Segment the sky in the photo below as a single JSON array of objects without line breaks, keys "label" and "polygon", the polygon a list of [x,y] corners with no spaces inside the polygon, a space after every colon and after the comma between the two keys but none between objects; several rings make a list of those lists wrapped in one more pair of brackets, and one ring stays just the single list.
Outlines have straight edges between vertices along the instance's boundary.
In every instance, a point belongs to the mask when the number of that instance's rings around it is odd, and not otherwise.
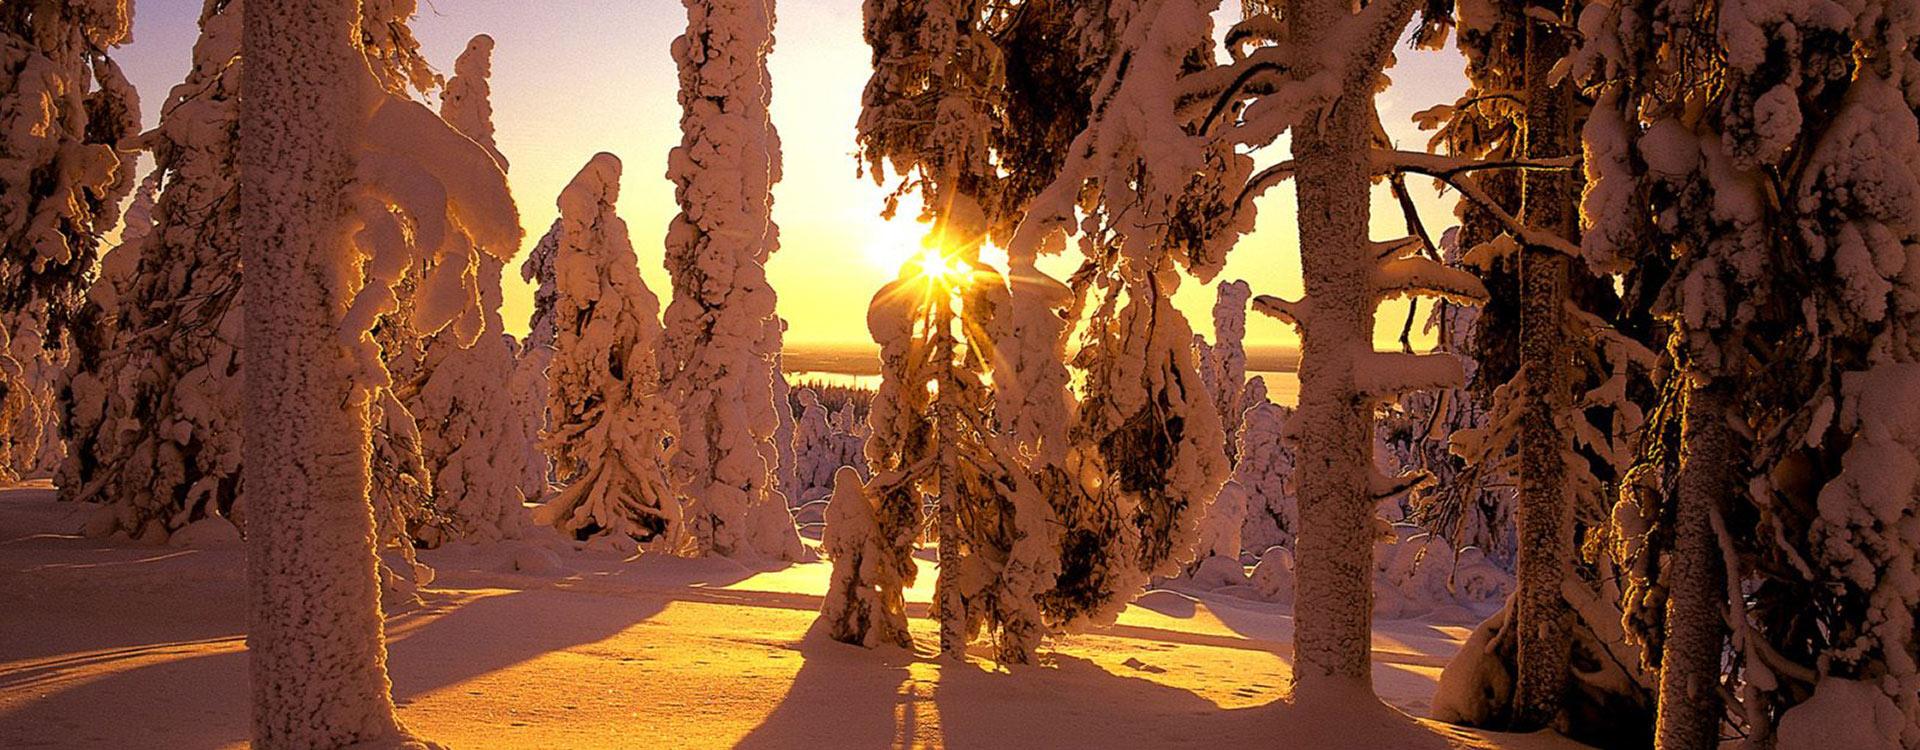
[{"label": "sky", "polygon": [[[523,257],[556,217],[555,196],[595,152],[619,155],[625,166],[619,210],[629,225],[644,279],[663,298],[670,288],[662,263],[666,226],[678,210],[665,171],[667,152],[680,141],[676,71],[669,46],[685,27],[684,7],[676,0],[422,0],[414,28],[428,58],[445,75],[472,35],[487,33],[496,39],[492,85],[499,148],[512,164],[509,176],[527,234]],[[907,211],[890,223],[877,218],[887,189],[856,175],[854,128],[870,55],[861,36],[861,0],[786,0],[779,4],[773,58],[773,117],[784,145],[785,180],[775,188],[775,221],[780,225],[782,248],[767,265],[793,345],[866,343],[865,310],[873,293],[894,276],[899,261],[917,251],[923,229]],[[137,0],[134,41],[114,54],[141,93],[146,124],[155,124],[165,94],[187,71],[201,0]],[[1292,190],[1283,186],[1262,199],[1256,231],[1242,239],[1218,280],[1246,279],[1257,293],[1296,297],[1301,293]],[[1400,50],[1392,88],[1379,99],[1383,118],[1401,148],[1421,148],[1426,138],[1409,124],[1411,113],[1454,100],[1465,87],[1461,58],[1454,53]],[[519,281],[517,258],[507,278],[504,314],[509,332],[524,332],[532,303],[532,287]],[[1212,288],[1189,278],[1175,299],[1197,331],[1211,332]],[[1254,314],[1248,329],[1249,346],[1289,346],[1297,341],[1289,327]],[[1421,180],[1413,180],[1429,227],[1450,226],[1452,199],[1435,197]],[[1404,235],[1398,212],[1380,189],[1372,224],[1379,239]],[[1384,346],[1397,338],[1404,304],[1384,306],[1376,341]],[[1043,269],[1063,277],[1078,261],[1064,256],[1042,264]],[[1277,147],[1259,157],[1263,165],[1283,158]]]}]

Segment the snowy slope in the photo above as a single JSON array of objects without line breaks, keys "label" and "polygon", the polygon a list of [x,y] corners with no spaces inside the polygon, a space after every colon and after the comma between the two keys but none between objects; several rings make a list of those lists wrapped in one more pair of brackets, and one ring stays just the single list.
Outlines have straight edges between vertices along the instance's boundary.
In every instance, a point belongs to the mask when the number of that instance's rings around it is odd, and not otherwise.
[{"label": "snowy slope", "polygon": [[[1493,734],[1418,723],[1380,707],[1311,715],[1285,703],[1292,618],[1284,607],[1155,591],[1123,613],[1116,625],[1044,646],[1039,665],[1006,672],[980,660],[956,665],[931,657],[935,629],[925,618],[933,571],[924,570],[907,596],[921,653],[873,651],[807,637],[830,566],[817,562],[759,574],[724,559],[620,558],[512,542],[489,547],[455,544],[420,555],[440,572],[419,608],[390,614],[391,670],[401,719],[416,732],[458,748],[731,747],[1165,748],[1270,745],[1305,748],[1573,748],[1556,738]],[[51,489],[0,490],[0,591],[23,592],[0,612],[0,747],[239,747],[247,735],[243,549],[152,547],[82,538],[75,533],[90,508],[53,502]],[[1375,634],[1375,683],[1389,702],[1415,714],[1424,710],[1441,669],[1467,633],[1465,626],[1385,622]]]}]

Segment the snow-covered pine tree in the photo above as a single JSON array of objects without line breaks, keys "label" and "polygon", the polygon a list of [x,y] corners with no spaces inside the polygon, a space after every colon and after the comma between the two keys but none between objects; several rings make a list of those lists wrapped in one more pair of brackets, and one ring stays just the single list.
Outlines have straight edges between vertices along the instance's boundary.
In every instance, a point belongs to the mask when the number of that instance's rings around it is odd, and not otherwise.
[{"label": "snow-covered pine tree", "polygon": [[344,746],[362,743],[417,746],[395,718],[385,671],[375,526],[369,505],[370,403],[391,380],[372,335],[375,321],[398,305],[393,287],[412,267],[432,261],[436,270],[425,281],[432,304],[419,306],[412,322],[429,333],[481,314],[471,295],[455,294],[483,255],[509,258],[520,240],[505,179],[486,152],[421,105],[386,91],[370,71],[361,35],[383,31],[361,24],[362,3],[349,0],[261,4],[245,14],[241,52],[245,63],[237,143],[240,234],[247,312],[241,353],[245,382],[243,479],[250,490],[247,513],[254,743],[264,746]]},{"label": "snow-covered pine tree", "polygon": [[[1813,13],[1779,2],[1727,2],[1705,16],[1674,2],[1583,16],[1588,58],[1572,67],[1580,78],[1609,82],[1587,132],[1589,250],[1596,259],[1637,268],[1672,329],[1669,385],[1639,470],[1616,510],[1616,543],[1631,562],[1629,626],[1661,673],[1659,740],[1665,748],[1711,747],[1728,717],[1756,746],[1817,747],[1832,743],[1920,748],[1920,672],[1913,620],[1920,542],[1914,522],[1920,419],[1904,400],[1920,367],[1913,259],[1920,242],[1920,125],[1911,86],[1916,19],[1878,1]],[[1718,710],[1722,695],[1738,704],[1730,714]],[[1877,720],[1841,719],[1838,710]]]},{"label": "snow-covered pine tree", "polygon": [[[431,481],[437,523],[417,531],[424,543],[436,543],[452,537],[488,541],[518,536],[525,522],[526,479],[531,472],[528,447],[536,441],[523,412],[516,408],[511,380],[501,375],[515,370],[515,357],[508,344],[501,315],[503,263],[484,257],[479,265],[479,304],[485,315],[482,333],[468,344],[452,330],[424,339],[420,372],[406,405],[420,427],[422,457]],[[484,147],[504,172],[508,165],[494,142],[488,81],[493,43],[491,36],[475,36],[457,60],[442,96],[442,117],[455,129]]]},{"label": "snow-covered pine tree", "polygon": [[244,316],[240,306],[240,212],[235,198],[237,125],[241,79],[241,4],[237,1],[206,5],[189,75],[163,101],[160,124],[133,143],[154,156],[155,170],[147,179],[158,192],[148,232],[129,232],[109,257],[133,265],[123,288],[110,298],[96,298],[113,334],[98,343],[99,352],[68,368],[67,435],[75,448],[63,463],[58,482],[62,498],[103,503],[87,530],[96,535],[118,532],[157,543],[188,524],[218,517],[240,522],[243,394],[239,352]]},{"label": "snow-covered pine tree", "polygon": [[674,289],[665,317],[667,395],[679,413],[680,427],[673,465],[676,484],[685,498],[688,528],[701,554],[797,560],[805,553],[785,500],[775,488],[776,452],[771,441],[780,424],[772,394],[779,332],[767,323],[775,317],[776,296],[763,266],[778,246],[778,230],[771,217],[771,188],[780,178],[780,144],[768,111],[771,92],[766,59],[773,45],[773,0],[685,0],[689,27],[672,48],[679,67],[683,141],[669,154],[668,169],[682,211],[669,226],[665,261]]},{"label": "snow-covered pine tree", "polygon": [[120,204],[135,184],[131,157],[116,150],[116,143],[139,129],[138,97],[108,53],[129,38],[132,24],[131,0],[75,2],[68,0],[16,0],[0,10],[0,328],[8,331],[0,341],[0,484],[25,473],[50,473],[59,461],[57,382],[68,353],[70,322],[83,306],[86,289],[94,281],[102,238],[117,223]]},{"label": "snow-covered pine tree", "polygon": [[616,156],[596,154],[560,195],[554,259],[555,297],[552,312],[558,327],[553,358],[548,370],[550,426],[542,440],[564,489],[534,512],[536,520],[581,540],[608,533],[621,535],[658,551],[676,554],[692,551],[679,504],[667,472],[676,428],[673,414],[659,393],[658,364],[661,335],[658,301],[642,280],[624,221],[615,214],[622,168]]}]

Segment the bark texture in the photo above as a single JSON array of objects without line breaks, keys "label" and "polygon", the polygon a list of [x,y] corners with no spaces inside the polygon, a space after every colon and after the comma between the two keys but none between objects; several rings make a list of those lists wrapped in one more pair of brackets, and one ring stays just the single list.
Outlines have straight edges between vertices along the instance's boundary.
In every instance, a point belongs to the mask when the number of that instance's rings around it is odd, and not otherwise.
[{"label": "bark texture", "polygon": [[[1299,237],[1306,294],[1314,304],[1314,320],[1304,329],[1300,373],[1298,489],[1300,524],[1296,556],[1297,600],[1315,603],[1298,611],[1295,635],[1297,693],[1312,694],[1320,682],[1370,685],[1370,637],[1374,511],[1369,479],[1372,439],[1371,406],[1355,385],[1355,359],[1370,348],[1376,312],[1369,277],[1373,265],[1367,232],[1370,187],[1367,158],[1373,115],[1370,90],[1350,85],[1336,101],[1299,119],[1305,125],[1294,130]],[[1347,3],[1324,0],[1291,0],[1286,11],[1296,43],[1309,49],[1348,18]],[[1299,77],[1308,78],[1316,71],[1302,70]]]},{"label": "bark texture", "polygon": [[349,241],[347,194],[354,178],[359,132],[368,105],[362,89],[369,74],[356,40],[359,3],[355,0],[288,0],[249,7],[244,23],[245,91],[241,107],[240,190],[244,275],[246,401],[243,476],[250,494],[248,528],[253,744],[261,748],[316,748],[402,743],[386,670],[369,487],[367,391],[353,384],[354,363],[337,332],[350,295],[345,246]]},{"label": "bark texture", "polygon": [[[1515,516],[1517,539],[1515,620],[1519,624],[1514,726],[1534,730],[1554,724],[1566,686],[1571,645],[1571,615],[1561,591],[1572,560],[1572,506],[1565,464],[1571,452],[1571,366],[1565,307],[1569,302],[1568,259],[1557,251],[1529,246],[1522,254],[1519,364],[1525,403],[1521,427],[1519,500]],[[1551,82],[1550,70],[1567,52],[1566,36],[1538,21],[1526,23],[1524,156],[1553,159],[1572,152],[1571,86]],[[1571,172],[1538,170],[1523,173],[1521,221],[1530,226],[1569,239],[1578,234]]]},{"label": "bark texture", "polygon": [[1739,487],[1735,436],[1727,417],[1734,398],[1725,384],[1693,383],[1688,394],[1682,434],[1682,450],[1674,528],[1674,547],[1667,559],[1665,575],[1668,590],[1656,726],[1656,747],[1660,750],[1711,750],[1718,746],[1718,731],[1724,712],[1719,686],[1725,627],[1720,605],[1726,593],[1719,547],[1712,518]]}]

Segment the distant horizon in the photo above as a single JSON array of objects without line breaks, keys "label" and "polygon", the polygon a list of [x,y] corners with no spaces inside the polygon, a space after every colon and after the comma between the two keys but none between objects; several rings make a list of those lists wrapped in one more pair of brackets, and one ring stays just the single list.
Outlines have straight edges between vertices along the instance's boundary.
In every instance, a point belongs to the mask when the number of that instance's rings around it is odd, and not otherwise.
[{"label": "distant horizon", "polygon": [[[796,341],[786,343],[782,350],[782,371],[789,373],[821,372],[860,376],[879,375],[878,346],[869,341],[847,340],[838,342]],[[1293,372],[1297,370],[1300,350],[1296,346],[1284,344],[1250,344],[1246,346],[1248,372]]]}]

